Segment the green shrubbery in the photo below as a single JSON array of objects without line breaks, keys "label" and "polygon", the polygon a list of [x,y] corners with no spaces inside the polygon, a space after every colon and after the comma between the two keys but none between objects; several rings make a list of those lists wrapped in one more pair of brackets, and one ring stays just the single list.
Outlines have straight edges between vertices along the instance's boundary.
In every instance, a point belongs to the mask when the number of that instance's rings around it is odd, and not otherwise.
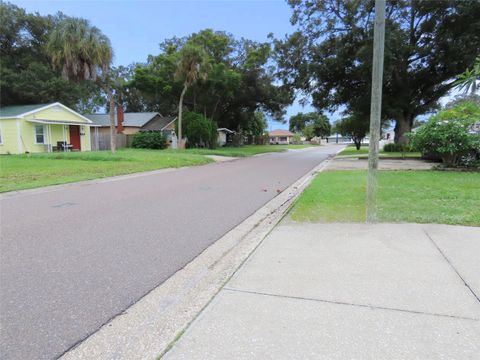
[{"label": "green shrubbery", "polygon": [[409,135],[412,146],[422,152],[422,154],[426,154],[440,157],[447,166],[456,166],[462,163],[463,160],[469,158],[470,163],[474,163],[480,154],[480,134],[478,129],[480,122],[480,106],[472,102],[464,102],[452,108],[441,111],[432,117],[414,133]]},{"label": "green shrubbery", "polygon": [[165,136],[159,131],[150,131],[148,132],[139,132],[134,135],[132,142],[132,148],[155,149],[163,149],[167,147],[167,140]]},{"label": "green shrubbery", "polygon": [[385,145],[384,144],[383,151],[386,152],[408,152],[412,151],[412,148],[410,144],[401,144],[393,143],[389,143]]},{"label": "green shrubbery", "polygon": [[201,114],[193,112],[185,112],[183,119],[184,133],[187,139],[187,147],[204,147],[212,149],[216,148],[218,135],[217,131],[217,127],[216,123],[209,119],[205,117]]}]

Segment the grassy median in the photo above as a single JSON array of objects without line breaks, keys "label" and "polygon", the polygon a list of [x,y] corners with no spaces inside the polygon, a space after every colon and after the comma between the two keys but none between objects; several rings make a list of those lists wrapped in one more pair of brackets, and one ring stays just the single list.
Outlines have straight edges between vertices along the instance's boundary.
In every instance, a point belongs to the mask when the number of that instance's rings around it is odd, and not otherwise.
[{"label": "grassy median", "polygon": [[[386,222],[441,223],[480,226],[480,173],[433,171],[379,171],[378,211],[379,221]],[[300,197],[291,212],[292,219],[296,221],[317,222],[365,222],[365,205],[366,171],[326,171],[319,174]]]}]

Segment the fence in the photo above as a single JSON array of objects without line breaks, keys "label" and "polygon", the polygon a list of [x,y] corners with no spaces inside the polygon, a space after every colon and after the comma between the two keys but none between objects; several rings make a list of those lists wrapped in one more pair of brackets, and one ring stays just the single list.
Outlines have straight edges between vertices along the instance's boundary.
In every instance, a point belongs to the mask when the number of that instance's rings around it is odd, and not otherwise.
[{"label": "fence", "polygon": [[[110,150],[110,134],[106,132],[99,132],[96,134],[92,134],[91,139],[91,150]],[[132,141],[133,136],[131,135],[120,134],[116,134],[116,148],[124,148],[130,146]],[[95,136],[99,137],[96,140]]]}]

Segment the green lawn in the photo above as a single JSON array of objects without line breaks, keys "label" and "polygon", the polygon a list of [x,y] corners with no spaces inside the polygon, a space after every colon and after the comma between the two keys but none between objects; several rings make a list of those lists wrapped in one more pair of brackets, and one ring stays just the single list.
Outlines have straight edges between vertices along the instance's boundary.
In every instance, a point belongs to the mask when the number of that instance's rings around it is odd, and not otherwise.
[{"label": "green lawn", "polygon": [[123,149],[117,151],[114,156],[108,151],[29,154],[31,155],[6,155],[0,156],[0,192],[3,192],[78,181],[151,170],[204,164],[214,161],[199,154],[153,150]]},{"label": "green lawn", "polygon": [[237,148],[220,148],[215,150],[203,149],[169,150],[156,150],[124,149],[118,150],[114,156],[109,151],[54,153],[47,153],[24,155],[0,155],[0,192],[4,192],[79,181],[152,170],[205,164],[214,161],[203,155],[219,155],[236,157],[249,156],[260,153],[286,151],[286,149],[301,149],[311,145],[265,145],[263,146],[244,146]]},{"label": "green lawn", "polygon": [[282,152],[288,149],[302,149],[314,146],[312,145],[247,145],[239,147],[225,147],[214,149],[200,149],[172,150],[166,150],[169,151],[176,152],[181,151],[193,154],[212,155],[216,155],[236,157],[241,157],[250,156],[263,153],[274,152]]},{"label": "green lawn", "polygon": [[[362,146],[358,151],[355,146],[351,146],[349,145],[336,156],[339,157],[368,157],[368,146]],[[380,157],[413,157],[418,158],[422,155],[418,152],[404,152],[406,153],[398,152],[384,152],[382,149],[379,154]]]},{"label": "green lawn", "polygon": [[[480,226],[480,173],[432,171],[379,171],[378,213],[379,220],[383,222],[403,222],[456,224]],[[296,221],[319,222],[365,222],[365,201],[366,171],[327,171],[319,174],[297,201],[291,213],[292,219]]]}]

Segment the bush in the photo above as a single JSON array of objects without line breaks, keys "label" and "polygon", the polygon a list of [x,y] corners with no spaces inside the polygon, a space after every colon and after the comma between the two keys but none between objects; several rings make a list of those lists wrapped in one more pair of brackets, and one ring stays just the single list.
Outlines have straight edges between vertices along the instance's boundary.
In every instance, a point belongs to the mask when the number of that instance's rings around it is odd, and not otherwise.
[{"label": "bush", "polygon": [[292,142],[294,144],[300,144],[302,143],[301,139],[301,135],[296,133],[295,133],[293,137]]},{"label": "bush", "polygon": [[386,152],[408,152],[412,151],[411,146],[408,144],[402,144],[390,143],[385,145],[384,144],[383,151]]},{"label": "bush", "polygon": [[444,110],[433,116],[423,125],[419,128],[417,132],[409,135],[412,145],[424,154],[440,157],[447,166],[457,166],[461,161],[461,159],[469,154],[478,154],[480,151],[480,132],[474,128],[480,124],[480,106],[472,102],[464,102],[450,109]]},{"label": "bush", "polygon": [[156,149],[163,149],[167,147],[167,140],[165,136],[159,131],[149,131],[147,132],[139,132],[134,135],[131,146],[133,148]]},{"label": "bush", "polygon": [[269,143],[269,138],[268,134],[263,134],[265,135],[258,135],[254,137],[254,144],[257,145],[265,145]]},{"label": "bush", "polygon": [[183,119],[184,133],[187,139],[187,147],[207,147],[212,149],[216,148],[217,144],[218,135],[217,130],[217,125],[211,120],[205,117],[201,114],[193,112],[186,112]]}]

